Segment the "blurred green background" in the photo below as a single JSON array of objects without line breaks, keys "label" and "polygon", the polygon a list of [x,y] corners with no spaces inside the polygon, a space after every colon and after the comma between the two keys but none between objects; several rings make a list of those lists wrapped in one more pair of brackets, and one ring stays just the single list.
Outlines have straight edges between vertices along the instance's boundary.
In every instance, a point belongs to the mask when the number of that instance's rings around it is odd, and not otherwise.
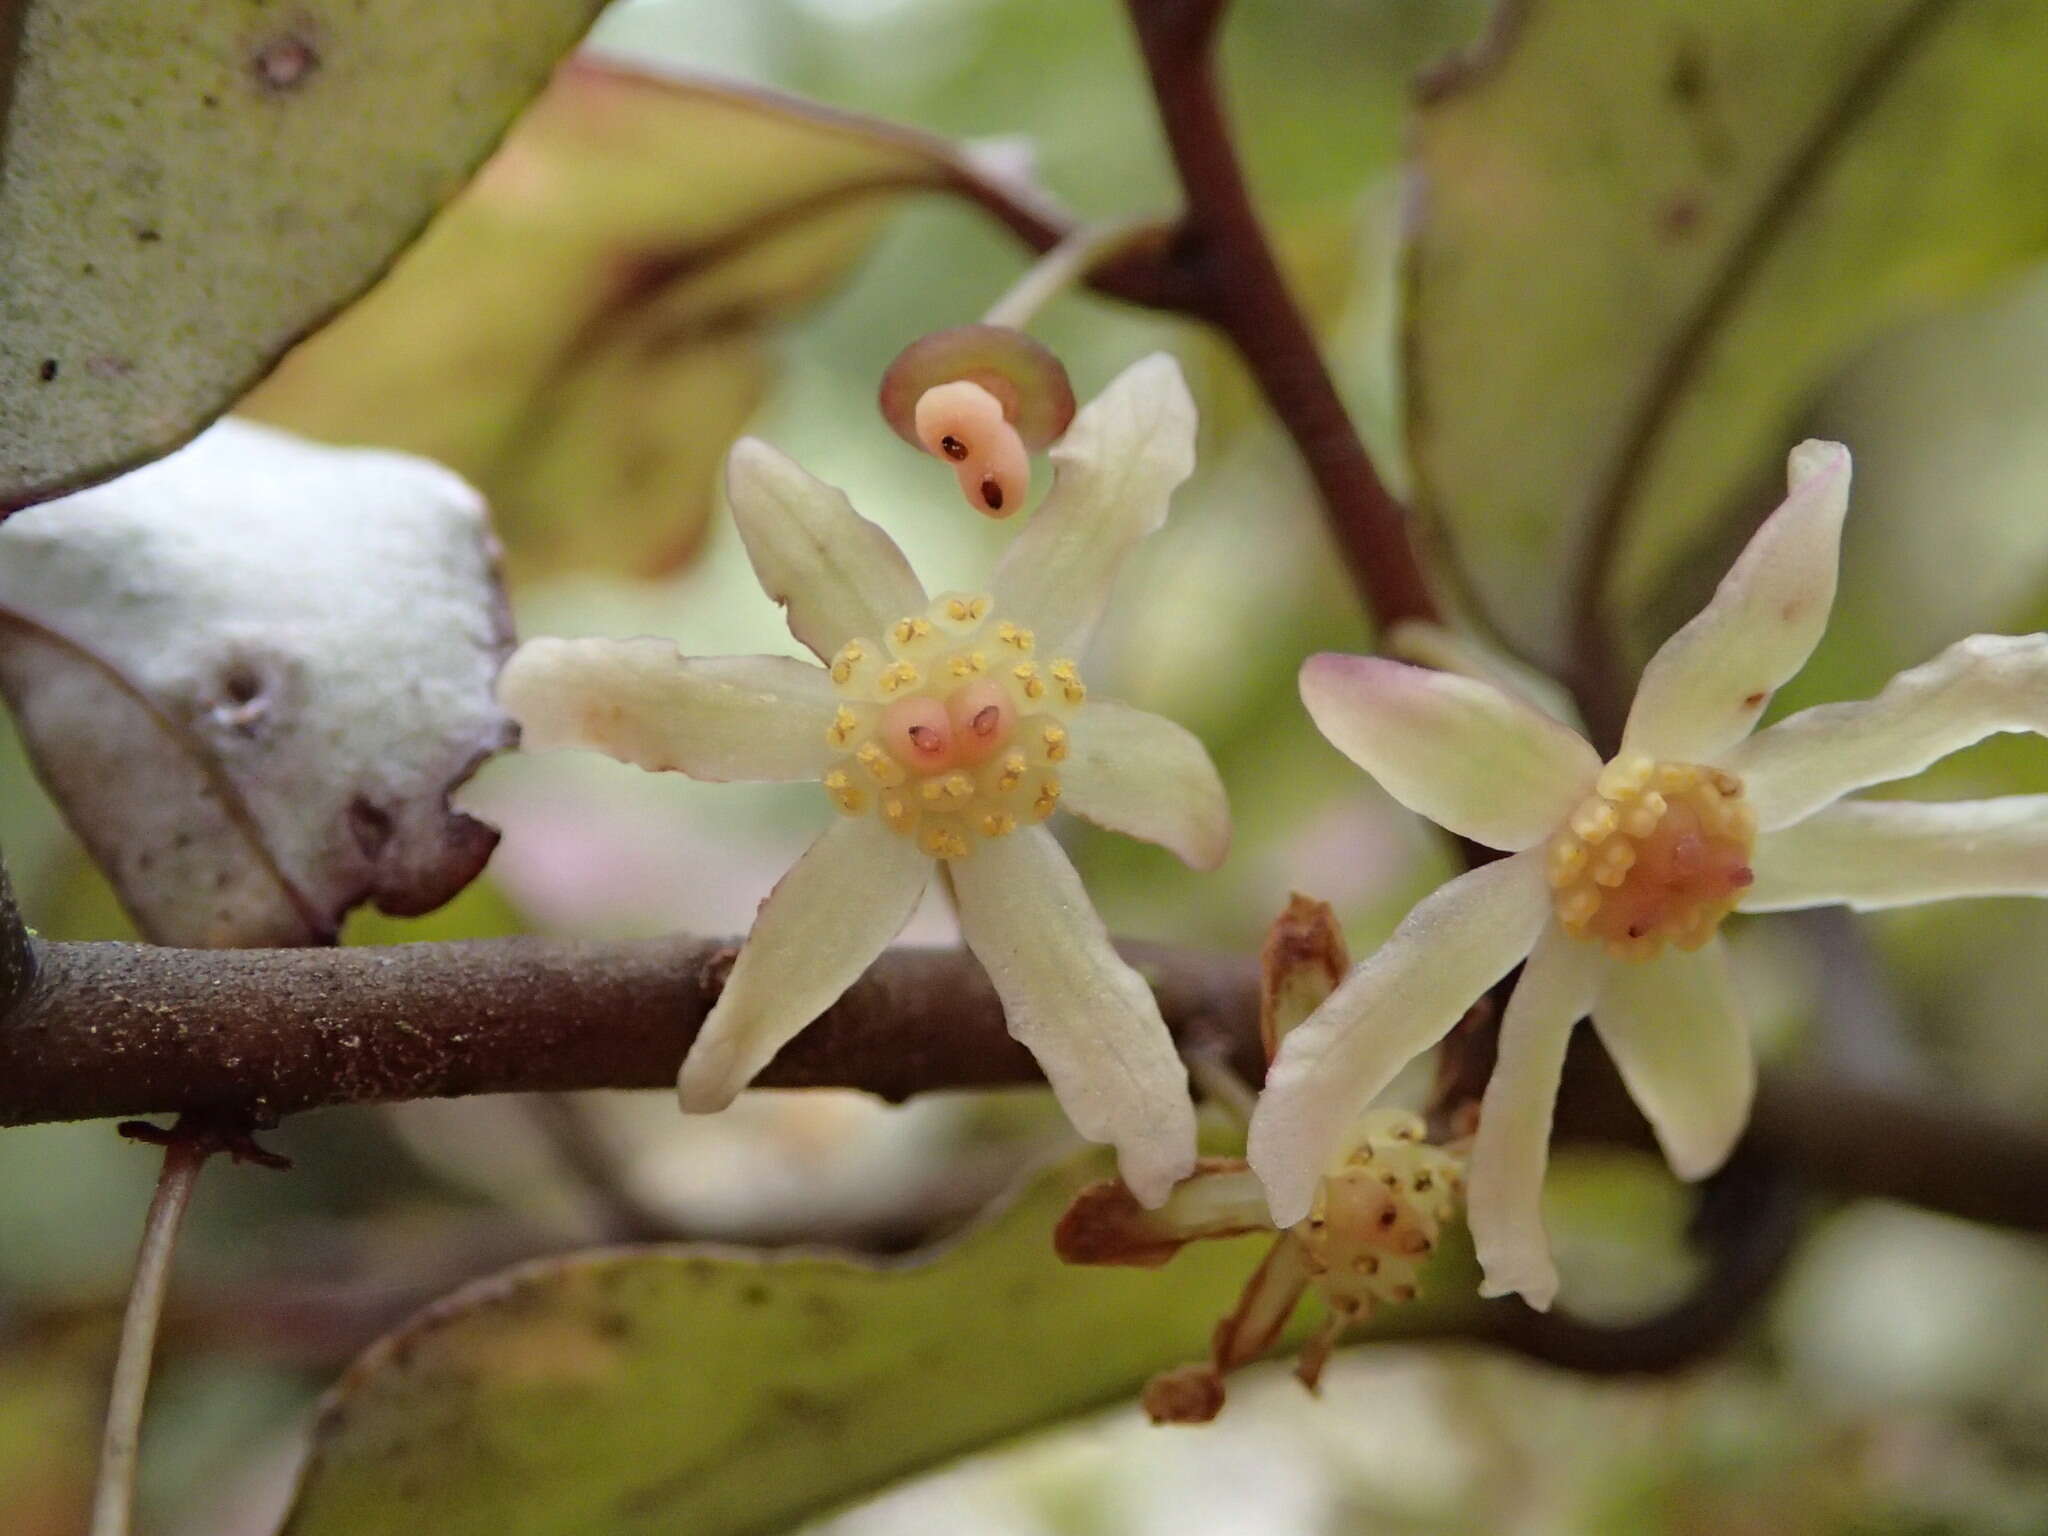
[{"label": "blurred green background", "polygon": [[[828,1524],[836,1532],[1651,1532],[2036,1533],[2048,1528],[2048,1256],[2039,1243],[1899,1208],[1820,1205],[1787,1285],[1727,1358],[1668,1381],[1594,1383],[1464,1347],[1370,1346],[1341,1356],[1318,1404],[1275,1367],[1249,1378],[1208,1431],[1152,1430],[1129,1405],[893,1492]],[[273,1528],[314,1400],[356,1349],[422,1302],[513,1259],[649,1231],[767,1241],[832,1238],[887,1252],[953,1227],[1064,1133],[1038,1094],[887,1109],[851,1096],[762,1094],[715,1121],[681,1121],[667,1095],[605,1095],[546,1105],[483,1101],[306,1115],[272,1138],[299,1171],[210,1170],[184,1252],[145,1444],[145,1529],[222,1536]],[[974,585],[1008,531],[961,513],[947,480],[890,435],[871,403],[880,368],[913,335],[976,317],[1024,267],[1020,250],[972,208],[911,196],[844,220],[821,267],[780,276],[769,328],[705,362],[626,342],[528,423],[543,442],[510,453],[491,411],[503,361],[440,338],[286,368],[253,410],[342,437],[385,378],[426,380],[416,430],[467,433],[499,504],[521,633],[663,633],[702,654],[792,648],[710,498],[716,448],[742,424],[792,452],[900,539],[932,589]],[[1116,932],[1248,949],[1294,888],[1335,902],[1361,952],[1446,868],[1434,842],[1320,741],[1294,702],[1293,672],[1306,651],[1370,643],[1298,465],[1225,349],[1201,330],[1069,296],[1039,326],[1086,396],[1142,350],[1172,348],[1204,404],[1202,469],[1132,566],[1089,666],[1092,686],[1181,720],[1205,738],[1232,789],[1240,840],[1221,874],[1196,878],[1163,853],[1068,823],[1063,831]],[[1800,408],[1803,430],[1843,438],[1858,456],[1843,598],[1827,643],[1779,708],[1862,694],[1959,635],[2048,623],[2048,266],[1861,345]],[[593,41],[611,57],[748,80],[1033,158],[1044,184],[1086,215],[1166,212],[1175,196],[1123,16],[1097,0],[644,0],[611,11]],[[1484,7],[1466,0],[1245,0],[1227,34],[1230,94],[1260,202],[1377,455],[1405,483],[1392,251],[1415,192],[1400,170],[1410,78],[1478,35]],[[445,911],[411,923],[358,915],[350,943],[539,932],[600,936],[735,931],[824,819],[809,787],[704,786],[579,756],[493,762],[462,797],[506,836],[487,877]],[[15,1536],[79,1531],[98,1401],[154,1157],[93,1124],[0,1135],[0,1525]],[[2009,1112],[2048,1118],[2039,1000],[2048,993],[2048,909],[2007,902],[1947,904],[1856,926],[1897,1006],[1850,1045],[1861,1068],[1948,1080]],[[1650,1311],[1684,1286],[1683,1196],[1643,1158],[1565,1154],[1550,1193],[1568,1307],[1615,1319]],[[120,938],[130,931],[0,727],[0,833],[32,922],[53,938]],[[1766,1050],[1811,1046],[1826,964],[1805,925],[1734,931]],[[2038,742],[1966,753],[1933,780],[1945,795],[2048,788]],[[1676,569],[1638,618],[1652,640],[1720,570],[1723,548]],[[552,280],[567,304],[602,265],[565,242]],[[700,135],[659,173],[684,189],[719,149]],[[1176,1319],[1159,1363],[1199,1354],[1204,1333]],[[944,942],[950,919],[933,902],[907,937]],[[593,1167],[624,1178],[624,1200],[592,1183]]]}]

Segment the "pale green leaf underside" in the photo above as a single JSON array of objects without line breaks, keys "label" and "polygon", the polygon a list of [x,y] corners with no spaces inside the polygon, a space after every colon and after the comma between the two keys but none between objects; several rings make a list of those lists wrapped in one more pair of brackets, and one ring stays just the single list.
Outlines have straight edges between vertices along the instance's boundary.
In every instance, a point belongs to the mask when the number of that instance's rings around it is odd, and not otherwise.
[{"label": "pale green leaf underside", "polygon": [[2048,247],[2048,116],[2040,112],[2040,82],[2048,65],[2048,8],[2025,0],[1650,1],[1625,7],[1585,0],[1527,0],[1499,53],[1462,73],[1424,107],[1418,141],[1423,211],[1412,255],[1411,445],[1422,505],[1486,615],[1525,652],[1554,663],[1566,649],[1571,594],[1601,528],[1621,530],[1607,598],[1631,611],[1723,511],[1767,511],[1776,485],[1750,478],[1782,457],[1810,394],[1879,329],[1987,283]]},{"label": "pale green leaf underside", "polygon": [[[287,1536],[386,1536],[432,1530],[438,1536],[727,1536],[780,1530],[939,1461],[1102,1404],[1131,1400],[1151,1372],[1203,1354],[1211,1328],[1262,1255],[1264,1237],[1191,1245],[1163,1272],[1062,1267],[1050,1250],[1050,1227],[1071,1192],[1106,1163],[1093,1157],[1042,1177],[1018,1202],[935,1259],[880,1267],[817,1253],[767,1259],[701,1246],[617,1251],[530,1265],[461,1293],[374,1349],[346,1377],[323,1417]],[[1438,1331],[1471,1307],[1470,1275],[1453,1260],[1436,1266],[1424,1302],[1387,1314],[1386,1331]]]},{"label": "pale green leaf underside", "polygon": [[11,78],[0,82],[8,113],[0,137],[0,508],[14,508],[91,482],[170,450],[220,413],[294,341],[365,287],[474,168],[600,7],[600,0],[363,0],[351,5],[150,4],[150,0],[23,0],[0,23],[14,28]]}]

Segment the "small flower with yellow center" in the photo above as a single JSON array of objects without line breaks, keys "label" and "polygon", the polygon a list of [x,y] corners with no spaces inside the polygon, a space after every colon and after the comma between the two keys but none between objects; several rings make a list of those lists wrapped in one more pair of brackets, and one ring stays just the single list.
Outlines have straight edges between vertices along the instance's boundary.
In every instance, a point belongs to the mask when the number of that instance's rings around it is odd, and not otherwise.
[{"label": "small flower with yellow center", "polygon": [[[1431,1144],[1420,1117],[1397,1108],[1373,1108],[1357,1118],[1317,1183],[1308,1215],[1291,1226],[1276,1229],[1258,1181],[1243,1158],[1205,1158],[1156,1211],[1141,1208],[1121,1180],[1106,1180],[1080,1190],[1055,1229],[1055,1249],[1068,1263],[1157,1266],[1168,1262],[1187,1242],[1278,1231],[1232,1310],[1213,1330],[1209,1360],[1167,1371],[1147,1384],[1143,1405],[1157,1422],[1207,1422],[1223,1407],[1226,1375],[1272,1350],[1307,1290],[1315,1289],[1324,1301],[1325,1319],[1302,1347],[1295,1374],[1313,1391],[1343,1331],[1376,1309],[1417,1299],[1423,1267],[1435,1252],[1443,1225],[1455,1216],[1462,1192],[1463,1148]],[[1271,931],[1263,956],[1261,1032],[1269,1058],[1287,1034],[1325,1000],[1349,968],[1343,940],[1328,905],[1296,896]]]},{"label": "small flower with yellow center", "polygon": [[1079,1131],[1115,1145],[1132,1190],[1156,1203],[1194,1163],[1194,1118],[1184,1073],[1149,986],[1116,953],[1072,866],[1042,823],[1061,805],[1103,825],[1164,845],[1200,869],[1222,861],[1230,827],[1222,786],[1200,742],[1172,721],[1087,696],[1077,662],[1126,553],[1163,522],[1172,490],[1192,471],[1195,412],[1176,363],[1157,355],[1132,366],[1076,417],[1052,451],[1054,487],[996,568],[987,591],[928,597],[898,547],[835,491],[762,442],[742,439],[728,459],[726,495],[758,578],[822,666],[779,656],[687,658],[663,640],[542,639],[526,643],[507,664],[498,692],[531,749],[583,746],[643,767],[712,780],[818,781],[836,820],[769,895],[679,1076],[685,1110],[723,1109],[786,1042],[831,1006],[910,919],[939,861],[949,866],[964,934],[1001,996],[1011,1031],[1032,1050]]},{"label": "small flower with yellow center", "polygon": [[1948,804],[1849,798],[1857,789],[1916,774],[1943,756],[1999,731],[2048,732],[2048,635],[1972,637],[1894,680],[1872,701],[1813,707],[1752,735],[1772,694],[1801,668],[1823,632],[1833,600],[1851,463],[1840,445],[1808,441],[1789,456],[1789,495],[1749,542],[1704,610],[1670,638],[1645,667],[1617,756],[1605,763],[1576,732],[1495,681],[1374,658],[1318,655],[1301,669],[1302,697],[1322,732],[1402,803],[1463,837],[1510,854],[1457,878],[1426,898],[1280,1051],[1253,1121],[1248,1154],[1283,1222],[1308,1216],[1330,1156],[1361,1109],[1516,964],[1524,964],[1505,1015],[1471,1158],[1470,1220],[1489,1295],[1517,1292],[1541,1309],[1558,1284],[1539,1210],[1552,1109],[1570,1031],[1588,1015],[1677,1174],[1697,1180],[1723,1163],[1748,1116],[1755,1070],[1718,930],[1727,914],[1844,904],[1861,910],[1971,895],[2048,895],[2048,795]]}]

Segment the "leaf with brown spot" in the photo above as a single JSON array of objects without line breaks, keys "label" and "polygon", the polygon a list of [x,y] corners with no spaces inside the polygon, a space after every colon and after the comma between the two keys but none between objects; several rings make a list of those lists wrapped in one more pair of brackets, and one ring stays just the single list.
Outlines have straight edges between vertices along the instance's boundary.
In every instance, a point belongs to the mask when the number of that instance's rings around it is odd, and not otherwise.
[{"label": "leaf with brown spot", "polygon": [[267,6],[231,0],[165,5],[146,0],[20,0],[0,7],[0,514],[108,477],[171,450],[219,414],[293,343],[366,287],[462,183],[601,8],[601,0],[371,0]]},{"label": "leaf with brown spot", "polygon": [[26,511],[0,526],[0,687],[42,779],[111,879],[142,932],[155,942],[215,946],[301,944],[331,940],[346,910],[368,899],[395,915],[423,912],[454,896],[485,864],[497,834],[449,807],[448,796],[485,756],[510,744],[511,728],[492,698],[493,678],[511,639],[483,504],[473,490],[441,467],[387,452],[334,450],[230,419],[165,459],[108,484]]},{"label": "leaf with brown spot", "polygon": [[[1042,1176],[1015,1203],[945,1250],[884,1265],[817,1252],[764,1255],[678,1246],[608,1251],[527,1265],[454,1295],[366,1353],[328,1398],[285,1536],[584,1536],[736,1536],[781,1531],[942,1461],[1105,1404],[1130,1404],[1152,1373],[1202,1350],[1214,1318],[1228,1311],[1270,1236],[1193,1245],[1165,1273],[1063,1266],[1047,1237],[1066,1201],[1105,1167],[1094,1155]],[[1378,1332],[1424,1334],[1470,1322],[1471,1288],[1446,1277],[1430,1301],[1389,1311]]]},{"label": "leaf with brown spot", "polygon": [[516,571],[590,567],[646,575],[672,566],[693,550],[712,505],[718,461],[761,398],[771,373],[767,333],[840,280],[902,194],[980,180],[982,173],[942,140],[755,89],[660,73],[584,56],[566,65],[484,172],[361,305],[293,353],[243,410],[328,441],[399,446],[455,466],[491,497]]}]

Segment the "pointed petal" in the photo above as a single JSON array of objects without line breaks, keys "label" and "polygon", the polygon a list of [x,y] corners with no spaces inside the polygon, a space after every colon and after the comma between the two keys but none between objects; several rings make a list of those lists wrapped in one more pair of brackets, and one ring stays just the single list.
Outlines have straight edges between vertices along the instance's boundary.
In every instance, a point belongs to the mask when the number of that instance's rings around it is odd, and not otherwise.
[{"label": "pointed petal", "polygon": [[758,579],[769,596],[786,607],[790,632],[823,660],[830,660],[847,640],[859,637],[879,638],[889,623],[924,610],[927,597],[899,547],[880,527],[858,515],[842,492],[816,479],[787,456],[757,438],[741,438],[727,459],[726,492],[732,514]]},{"label": "pointed petal", "polygon": [[1010,1032],[1034,1054],[1072,1124],[1084,1137],[1116,1146],[1122,1178],[1142,1205],[1158,1206],[1194,1165],[1194,1114],[1187,1077],[1148,984],[1118,956],[1071,863],[1045,828],[1035,827],[979,844],[971,856],[950,864],[964,935],[1001,997]]},{"label": "pointed petal", "polygon": [[1193,472],[1196,411],[1176,360],[1163,353],[1149,356],[1130,366],[1079,412],[1066,434],[1049,452],[1057,473],[1052,491],[1001,560],[992,582],[998,614],[1035,630],[1043,656],[1079,656],[1104,607],[1117,571],[1133,546],[1164,523],[1171,493]]},{"label": "pointed petal", "polygon": [[1324,735],[1408,808],[1459,834],[1492,847],[1518,851],[1546,839],[1590,790],[1601,766],[1597,755],[1583,738],[1533,706],[1484,681],[1378,658],[1325,653],[1310,657],[1299,673],[1303,703]]},{"label": "pointed petal", "polygon": [[1727,753],[1721,764],[1742,777],[1763,829],[1783,828],[1857,788],[1913,775],[1945,756],[2000,731],[2048,735],[2048,634],[2017,636],[1978,635],[1958,642],[1927,663],[1897,675],[1876,697],[1868,701],[1817,706],[1784,719]]},{"label": "pointed petal", "polygon": [[1955,803],[1844,800],[1759,840],[1752,861],[1756,879],[1738,904],[1744,911],[1772,911],[1838,904],[1866,910],[1965,897],[2013,895],[2048,896],[2048,794]]},{"label": "pointed petal", "polygon": [[1469,1222],[1484,1275],[1480,1294],[1495,1297],[1519,1292],[1532,1308],[1547,1310],[1556,1294],[1557,1278],[1542,1220],[1541,1199],[1554,1108],[1566,1049],[1573,1028],[1592,1008],[1605,974],[1613,964],[1597,945],[1573,938],[1554,923],[1545,930],[1517,982],[1500,1030],[1499,1054],[1483,1099],[1480,1121],[1471,1156],[1468,1199]]},{"label": "pointed petal", "polygon": [[497,683],[499,701],[521,727],[523,749],[586,748],[651,771],[678,771],[706,781],[781,781],[819,779],[836,755],[825,735],[835,716],[836,696],[824,669],[792,658],[765,656],[685,658],[673,643],[662,639],[542,638],[524,643],[506,663]]},{"label": "pointed petal", "polygon": [[683,1064],[678,1084],[685,1111],[712,1113],[727,1106],[785,1044],[835,1002],[909,921],[930,878],[933,862],[908,839],[890,832],[871,817],[838,818],[772,890],[738,956],[720,996]]},{"label": "pointed petal", "polygon": [[1204,746],[1191,732],[1163,717],[1110,701],[1084,703],[1071,723],[1070,757],[1061,769],[1062,806],[1106,828],[1161,845],[1195,869],[1210,870],[1221,864],[1229,848],[1231,827],[1228,804],[1220,778]]},{"label": "pointed petal", "polygon": [[1510,695],[1524,700],[1583,736],[1584,724],[1569,691],[1550,677],[1514,657],[1454,628],[1428,620],[1403,620],[1390,627],[1381,639],[1381,649],[1392,658],[1494,684]]},{"label": "pointed petal", "polygon": [[1775,690],[1800,670],[1823,633],[1835,595],[1841,530],[1850,486],[1850,455],[1840,444],[1808,440],[1793,450],[1788,463],[1789,496],[1758,529],[1705,608],[1666,642],[1645,668],[1624,734],[1622,751],[1658,759],[1697,763],[1711,762],[1751,731]]},{"label": "pointed petal", "polygon": [[1178,1183],[1164,1202],[1152,1210],[1140,1205],[1121,1179],[1099,1181],[1079,1191],[1054,1229],[1054,1249],[1065,1263],[1155,1267],[1168,1261],[1189,1241],[1273,1230],[1261,1187],[1241,1158],[1202,1158],[1193,1173]]},{"label": "pointed petal", "polygon": [[1248,1157],[1267,1190],[1276,1224],[1289,1227],[1307,1216],[1319,1181],[1344,1152],[1358,1116],[1409,1060],[1435,1044],[1482,993],[1529,953],[1551,912],[1540,854],[1525,853],[1482,866],[1443,885],[1416,906],[1381,948],[1360,965],[1317,1012],[1283,1038],[1250,1126]]},{"label": "pointed petal", "polygon": [[1595,1026],[1634,1100],[1649,1121],[1674,1171],[1685,1180],[1700,1179],[1721,1166],[1746,1123],[1756,1080],[1747,1024],[1731,982],[1724,939],[1717,937],[1696,953],[1669,950],[1654,960],[1614,964],[1593,1010]]}]

